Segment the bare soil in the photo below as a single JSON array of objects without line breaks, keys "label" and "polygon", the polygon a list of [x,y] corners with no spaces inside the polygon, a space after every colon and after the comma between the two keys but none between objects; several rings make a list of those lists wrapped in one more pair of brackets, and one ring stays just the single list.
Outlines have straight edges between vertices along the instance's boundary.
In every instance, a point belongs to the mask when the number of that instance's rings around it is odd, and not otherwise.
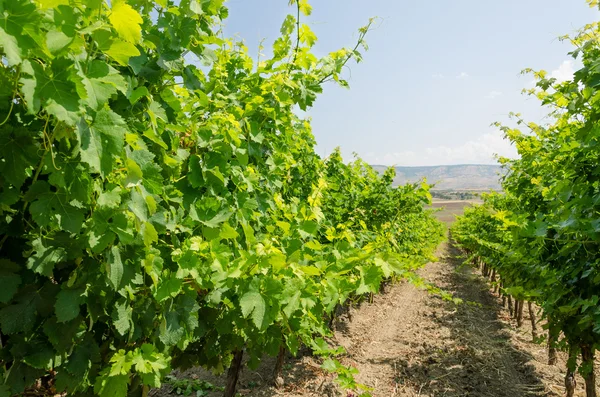
[{"label": "bare soil", "polygon": [[[460,265],[455,247],[445,242],[437,253],[441,261],[428,264],[420,273],[422,277],[462,299],[461,305],[449,302],[406,283],[391,285],[371,303],[365,302],[359,307],[353,308],[336,323],[334,336],[330,342],[346,347],[347,353],[339,360],[360,370],[357,380],[372,388],[371,393],[374,397],[465,396],[490,397],[560,396],[564,394],[564,380],[565,357],[560,354],[557,366],[547,366],[547,353],[544,346],[532,342],[530,322],[519,329],[502,306],[502,300],[491,292],[487,283],[474,269]],[[278,389],[270,385],[274,358],[267,357],[257,372],[245,368],[240,377],[238,392],[241,396],[269,397],[278,396],[337,396],[350,397],[354,394],[338,390],[332,376],[321,370],[319,360],[308,355],[300,358],[287,357],[284,367],[284,385]],[[182,373],[173,373],[180,379],[201,379],[222,386],[225,376],[215,376],[201,369],[193,369]],[[169,397],[172,388],[166,386],[159,390],[152,391],[150,396]],[[584,396],[583,379],[578,376],[576,396]],[[218,397],[222,392],[211,392],[207,396]]]}]

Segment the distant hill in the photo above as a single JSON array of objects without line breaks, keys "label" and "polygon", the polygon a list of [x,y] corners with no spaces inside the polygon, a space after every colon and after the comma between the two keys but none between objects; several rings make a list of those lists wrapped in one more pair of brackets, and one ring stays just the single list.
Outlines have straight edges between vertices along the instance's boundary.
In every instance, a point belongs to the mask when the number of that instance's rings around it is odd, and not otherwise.
[{"label": "distant hill", "polygon": [[[498,165],[444,165],[440,166],[427,166],[411,167],[401,166],[395,167],[397,173],[394,183],[398,185],[421,180],[425,177],[430,184],[435,184],[434,190],[488,190],[492,189],[496,190],[500,190],[500,176],[503,169]],[[379,172],[383,172],[388,167],[379,165],[373,165],[373,168]]]}]

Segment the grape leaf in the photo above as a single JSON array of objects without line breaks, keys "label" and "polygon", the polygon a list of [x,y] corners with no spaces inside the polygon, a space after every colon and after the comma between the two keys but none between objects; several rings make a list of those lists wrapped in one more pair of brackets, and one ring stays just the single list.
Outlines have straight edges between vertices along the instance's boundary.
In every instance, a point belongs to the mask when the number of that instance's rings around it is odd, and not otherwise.
[{"label": "grape leaf", "polygon": [[132,309],[128,302],[124,301],[125,302],[115,304],[115,308],[112,315],[113,324],[118,333],[123,336],[127,334],[131,327],[132,319]]},{"label": "grape leaf", "polygon": [[129,380],[128,375],[116,375],[112,376],[104,375],[100,375],[97,379],[94,388],[94,392],[101,397],[127,397],[127,388]]},{"label": "grape leaf", "polygon": [[72,233],[78,233],[81,229],[84,219],[84,214],[81,209],[76,208],[69,204],[70,200],[66,192],[59,190],[52,192],[49,184],[44,181],[37,181],[30,189],[27,194],[29,200],[35,200],[30,205],[29,210],[36,223],[43,227],[50,225],[54,221],[63,229]]},{"label": "grape leaf", "polygon": [[82,82],[85,87],[87,98],[83,101],[94,110],[98,109],[108,102],[108,101],[118,90],[126,94],[127,86],[124,78],[113,68],[104,62],[94,60],[89,63],[87,71],[79,73],[82,77]]},{"label": "grape leaf", "polygon": [[143,21],[141,17],[136,10],[135,10],[123,0],[114,0],[112,4],[112,10],[109,19],[112,25],[121,37],[125,40],[132,43],[138,43],[141,39],[141,25]]},{"label": "grape leaf", "polygon": [[0,26],[0,46],[4,51],[9,66],[19,65],[22,61],[22,55],[21,48],[18,43],[16,38],[6,33],[6,31]]},{"label": "grape leaf", "polygon": [[117,246],[113,246],[107,255],[106,264],[106,270],[110,283],[115,290],[119,289],[124,272],[123,265],[120,252]]},{"label": "grape leaf", "polygon": [[240,300],[240,305],[242,312],[243,316],[247,318],[248,316],[252,315],[252,319],[257,328],[261,328],[265,317],[266,308],[266,304],[264,299],[260,293],[256,291],[249,291],[242,296]]},{"label": "grape leaf", "polygon": [[176,295],[180,293],[182,284],[182,280],[172,277],[167,278],[162,278],[158,287],[155,295],[155,299],[159,302],[163,301],[168,298],[178,296]]},{"label": "grape leaf", "polygon": [[19,266],[15,263],[9,260],[5,259],[0,259],[0,303],[8,303],[17,292],[18,288],[22,281],[21,277],[15,273],[19,271]]},{"label": "grape leaf", "polygon": [[0,158],[4,159],[0,163],[0,171],[4,179],[19,190],[27,178],[31,175],[32,163],[38,160],[37,152],[31,135],[27,130],[14,128],[8,125],[0,127]]},{"label": "grape leaf", "polygon": [[92,170],[105,176],[111,172],[115,161],[115,157],[119,155],[123,149],[124,141],[124,136],[127,131],[126,124],[122,118],[111,110],[104,108],[99,111],[91,124],[82,119],[77,124],[77,131],[79,140],[81,147],[80,152],[82,161],[88,164]]},{"label": "grape leaf", "polygon": [[61,247],[51,246],[45,246],[41,238],[37,238],[31,242],[32,248],[32,254],[27,261],[27,268],[32,270],[37,273],[41,274],[48,277],[52,277],[54,266],[58,263],[65,261],[67,257],[65,249]]},{"label": "grape leaf", "polygon": [[0,309],[0,326],[2,333],[8,335],[25,332],[29,332],[34,326],[36,319],[36,309],[31,299],[29,299]]},{"label": "grape leaf", "polygon": [[51,66],[45,68],[37,62],[24,61],[22,68],[22,80],[24,97],[30,113],[34,114],[39,112],[41,105],[44,105],[46,112],[56,117],[60,120],[70,125],[75,125],[79,117],[79,98],[73,78],[74,71],[73,66],[73,61],[63,58],[57,58],[52,61]]},{"label": "grape leaf", "polygon": [[55,304],[55,310],[57,319],[59,323],[67,322],[72,320],[78,316],[80,312],[80,305],[83,301],[82,290],[72,290],[64,289],[59,292],[57,296],[57,300]]}]

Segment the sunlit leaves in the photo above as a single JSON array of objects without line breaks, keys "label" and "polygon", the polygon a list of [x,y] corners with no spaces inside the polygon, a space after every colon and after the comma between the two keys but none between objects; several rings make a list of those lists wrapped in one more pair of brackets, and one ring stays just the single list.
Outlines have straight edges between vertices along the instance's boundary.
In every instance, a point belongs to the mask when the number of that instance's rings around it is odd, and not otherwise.
[{"label": "sunlit leaves", "polygon": [[[0,128],[0,230],[5,237],[0,242],[0,326],[7,346],[2,352],[11,374],[0,373],[16,395],[52,367],[56,374],[48,374],[59,393],[125,396],[131,387],[159,387],[171,356],[178,365],[203,365],[223,369],[232,351],[246,349],[252,365],[265,353],[276,354],[282,342],[294,353],[302,342],[327,355],[337,351],[312,340],[326,333],[326,320],[336,305],[363,293],[377,291],[382,277],[394,277],[425,262],[442,235],[440,226],[422,206],[427,195],[420,187],[394,188],[388,175],[380,176],[363,162],[323,161],[316,153],[309,121],[300,119],[294,109],[311,107],[326,80],[345,85],[340,75],[346,62],[359,56],[346,49],[320,59],[310,52],[317,38],[303,19],[312,13],[307,0],[300,0],[284,22],[271,59],[255,60],[240,43],[218,37],[218,26],[227,13],[222,0],[155,1],[152,9],[143,1],[0,0],[0,54],[6,67],[0,68],[0,110],[6,110],[7,120]],[[39,342],[39,351],[20,354],[22,340]],[[191,57],[206,65],[201,68],[189,64]],[[350,375],[343,380],[350,389],[354,385]]]},{"label": "sunlit leaves", "polygon": [[9,65],[16,65],[21,63],[22,59],[22,53],[16,38],[6,33],[4,29],[0,25],[0,47],[3,50]]},{"label": "sunlit leaves", "polygon": [[115,160],[123,150],[124,136],[127,131],[125,122],[119,115],[108,109],[102,108],[96,115],[95,119],[90,123],[82,118],[77,124],[77,132],[80,144],[80,151],[82,161],[88,164],[92,170],[97,172],[104,176],[112,171]]},{"label": "sunlit leaves", "polygon": [[136,43],[141,40],[141,25],[143,21],[138,12],[125,2],[125,0],[114,0],[112,3],[112,10],[109,19],[113,27],[124,40],[131,43]]},{"label": "sunlit leaves", "polygon": [[121,254],[117,246],[113,246],[110,251],[107,255],[105,268],[109,281],[111,285],[114,289],[119,289],[120,284],[123,277],[124,269],[124,265],[122,261]]},{"label": "sunlit leaves", "polygon": [[264,320],[266,309],[266,304],[264,299],[260,293],[256,291],[249,291],[242,296],[240,300],[240,306],[244,317],[249,317],[251,314],[252,321],[256,327],[261,328]]},{"label": "sunlit leaves", "polygon": [[119,64],[122,66],[127,66],[130,58],[140,55],[140,53],[136,46],[128,42],[117,40],[113,40],[105,51],[105,53],[115,60]]},{"label": "sunlit leaves", "polygon": [[111,96],[117,93],[118,90],[125,93],[127,89],[127,85],[123,77],[113,68],[104,62],[96,61],[92,61],[88,66],[86,71],[81,73],[83,76],[82,82],[85,86],[87,97],[85,101],[93,110],[95,110],[107,103]]},{"label": "sunlit leaves", "polygon": [[74,233],[78,233],[82,226],[84,219],[84,214],[80,209],[70,204],[70,199],[64,190],[52,191],[51,186],[43,181],[39,181],[31,187],[28,193],[28,197],[32,202],[28,210],[34,218],[37,224],[44,227],[56,223],[64,230]]},{"label": "sunlit leaves", "polygon": [[599,314],[588,309],[597,305],[600,282],[597,266],[598,260],[598,232],[594,222],[600,203],[593,198],[598,194],[598,168],[595,161],[600,155],[597,143],[598,102],[593,99],[598,88],[597,77],[593,71],[598,61],[598,42],[589,38],[596,33],[596,27],[587,26],[573,42],[582,46],[571,55],[580,57],[583,67],[574,74],[573,81],[558,82],[543,71],[524,70],[537,80],[536,87],[528,92],[537,97],[548,110],[550,123],[542,125],[525,122],[519,113],[510,114],[518,125],[525,125],[530,129],[526,132],[496,124],[515,145],[520,155],[518,159],[501,159],[508,171],[503,180],[504,195],[487,195],[483,205],[466,211],[454,227],[453,234],[473,258],[481,259],[500,276],[505,290],[518,298],[536,301],[543,309],[551,329],[564,337],[565,344],[576,348],[600,341]]},{"label": "sunlit leaves", "polygon": [[304,24],[302,24],[300,28],[300,41],[310,47],[314,45],[317,40],[317,38],[313,31],[312,31],[308,25]]},{"label": "sunlit leaves", "polygon": [[55,59],[50,66],[45,67],[36,62],[25,61],[22,66],[24,77],[22,78],[24,98],[27,104],[30,113],[38,113],[42,105],[50,115],[54,116],[59,120],[71,125],[75,124],[79,117],[80,106],[79,105],[79,96],[77,92],[74,77],[73,61],[62,58],[60,59]]},{"label": "sunlit leaves", "polygon": [[27,262],[27,267],[31,270],[47,277],[52,277],[54,266],[67,259],[67,251],[62,247],[58,247],[50,245],[42,240],[42,238],[38,238],[32,242],[32,253]]}]

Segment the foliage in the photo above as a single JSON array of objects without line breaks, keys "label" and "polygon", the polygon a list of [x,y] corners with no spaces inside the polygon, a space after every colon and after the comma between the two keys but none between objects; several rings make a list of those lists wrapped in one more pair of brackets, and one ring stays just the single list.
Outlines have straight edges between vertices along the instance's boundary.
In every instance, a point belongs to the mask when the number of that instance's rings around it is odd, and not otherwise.
[{"label": "foliage", "polygon": [[[455,225],[453,235],[473,257],[478,257],[497,270],[507,291],[521,299],[534,300],[540,304],[549,323],[550,332],[557,336],[562,332],[565,344],[578,349],[594,350],[600,344],[600,308],[598,304],[600,287],[600,172],[597,162],[600,157],[600,131],[597,123],[600,115],[599,71],[598,66],[600,59],[599,25],[595,23],[585,27],[575,38],[570,39],[577,49],[570,54],[581,60],[583,67],[576,72],[572,80],[560,83],[543,71],[533,72],[537,80],[536,88],[527,92],[537,97],[548,109],[552,120],[548,125],[525,124],[519,115],[514,115],[520,125],[526,125],[530,130],[526,133],[514,128],[502,127],[506,135],[518,148],[520,159],[503,161],[508,172],[503,181],[504,196],[488,195],[484,205],[467,210]],[[584,374],[590,372],[589,361],[581,369]]]},{"label": "foliage", "polygon": [[[299,15],[286,17],[270,58],[255,64],[242,43],[218,37],[219,23],[228,15],[222,0],[0,0],[0,182],[0,334],[3,383],[0,394],[20,393],[41,377],[53,377],[56,391],[77,395],[123,396],[141,394],[150,387],[158,387],[169,369],[200,365],[220,372],[228,366],[233,352],[244,349],[254,367],[265,353],[276,355],[282,342],[294,354],[302,343],[326,355],[327,316],[350,296],[378,291],[382,279],[406,275],[427,261],[442,235],[441,227],[423,207],[430,198],[426,184],[392,188],[390,171],[380,177],[362,161],[345,165],[337,153],[325,161],[316,156],[309,121],[300,119],[293,110],[310,108],[328,80],[347,86],[339,74],[349,60],[360,61],[368,26],[360,29],[357,46],[316,58],[310,51],[317,37],[298,18],[312,11],[306,0],[295,2]],[[355,387],[346,375],[345,386]]]},{"label": "foliage", "polygon": [[171,394],[175,393],[177,395],[201,397],[206,396],[212,391],[221,391],[224,389],[222,387],[218,387],[208,382],[196,379],[178,379],[170,375],[165,378],[165,383],[169,384],[172,387]]}]

